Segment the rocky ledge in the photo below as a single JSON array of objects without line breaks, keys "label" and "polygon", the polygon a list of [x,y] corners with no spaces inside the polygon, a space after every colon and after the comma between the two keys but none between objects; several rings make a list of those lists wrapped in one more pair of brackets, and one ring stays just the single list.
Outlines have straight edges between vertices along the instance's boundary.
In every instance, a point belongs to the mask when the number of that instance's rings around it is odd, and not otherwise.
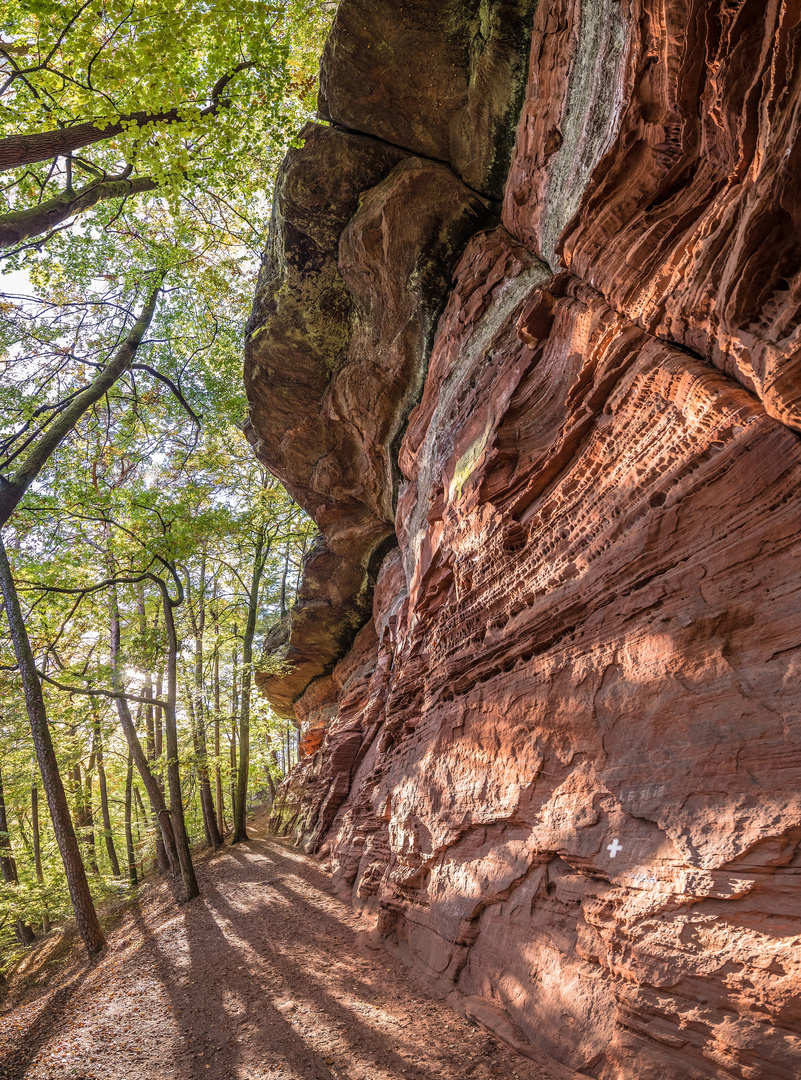
[{"label": "rocky ledge", "polygon": [[317,521],[322,537],[308,561],[301,597],[274,648],[286,664],[259,682],[276,709],[302,723],[306,755],[279,792],[273,823],[323,860],[343,893],[376,918],[371,943],[394,948],[456,1007],[559,1076],[613,1080],[795,1080],[801,1072],[801,545],[801,140],[801,17],[793,5],[730,0],[549,0],[519,1],[341,0],[322,63],[320,115],[282,165],[248,341],[245,373],[255,451]]}]

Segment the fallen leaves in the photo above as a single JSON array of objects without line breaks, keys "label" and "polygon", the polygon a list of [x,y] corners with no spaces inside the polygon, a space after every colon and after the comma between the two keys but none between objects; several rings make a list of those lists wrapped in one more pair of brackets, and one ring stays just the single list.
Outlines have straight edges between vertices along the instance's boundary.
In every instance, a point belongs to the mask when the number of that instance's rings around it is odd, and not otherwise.
[{"label": "fallen leaves", "polygon": [[[0,1023],[0,1080],[66,1080],[193,1080],[208,1073],[209,1080],[395,1080],[401,1076],[423,1080],[490,1080],[506,1062],[515,1063],[503,1075],[535,1080],[517,1058],[500,1047],[489,1062],[471,1030],[443,1004],[425,997],[388,953],[354,956],[357,935],[365,923],[328,891],[327,880],[315,864],[281,842],[256,840],[237,849],[244,859],[204,854],[197,861],[203,895],[199,904],[176,910],[168,882],[156,881],[129,906],[110,937],[110,950],[103,962],[90,969],[75,950],[70,961],[49,972],[49,989],[12,987]],[[280,890],[281,906],[259,887],[267,865],[271,890]],[[435,1075],[416,1064],[436,1060]],[[114,952],[118,939],[125,942],[124,956]],[[38,975],[34,952],[30,970]]]}]

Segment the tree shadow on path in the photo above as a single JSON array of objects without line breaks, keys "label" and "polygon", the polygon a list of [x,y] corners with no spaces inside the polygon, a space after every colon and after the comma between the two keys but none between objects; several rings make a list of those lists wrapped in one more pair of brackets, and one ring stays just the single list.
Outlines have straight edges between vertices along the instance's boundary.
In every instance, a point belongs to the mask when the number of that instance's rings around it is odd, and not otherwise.
[{"label": "tree shadow on path", "polygon": [[[324,891],[326,878],[302,857],[256,840],[221,853],[202,876],[202,896],[183,909],[183,954],[156,939],[140,917],[138,927],[153,958],[156,975],[170,997],[181,1049],[175,1075],[183,1080],[239,1080],[281,1076],[307,1080],[329,1080],[354,1074],[381,1077],[415,1076],[419,1080],[439,1080],[437,1071],[416,1065],[398,1051],[404,1032],[400,1026],[397,1035],[383,1030],[394,1021],[379,993],[358,967],[356,930],[332,910],[340,903]],[[380,975],[383,984],[389,957],[383,957]]]},{"label": "tree shadow on path", "polygon": [[54,991],[47,1002],[37,1014],[33,1022],[18,1041],[0,1059],[0,1077],[4,1080],[22,1080],[27,1074],[30,1066],[41,1049],[47,1044],[56,1040],[69,1025],[69,1019],[65,1014],[68,1005],[76,993],[88,973],[84,971],[65,985]]}]

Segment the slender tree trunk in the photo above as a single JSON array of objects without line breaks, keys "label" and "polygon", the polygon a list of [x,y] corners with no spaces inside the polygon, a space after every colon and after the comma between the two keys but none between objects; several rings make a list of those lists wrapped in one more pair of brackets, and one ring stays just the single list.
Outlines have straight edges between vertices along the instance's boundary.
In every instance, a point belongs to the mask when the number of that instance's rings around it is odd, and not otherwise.
[{"label": "slender tree trunk", "polygon": [[309,538],[307,533],[304,533],[302,541],[302,548],[295,579],[295,603],[298,599],[300,586],[303,579],[303,567],[305,559],[307,546]]},{"label": "slender tree trunk", "polygon": [[[163,734],[162,711],[161,706],[154,706],[154,748],[155,760],[161,759],[163,750]],[[156,690],[156,698],[161,700],[162,696],[164,671],[162,670],[157,673]]]},{"label": "slender tree trunk", "polygon": [[[0,866],[5,882],[15,886],[19,884],[18,872],[16,862],[12,854],[12,847],[10,834],[8,826],[2,779],[0,774],[0,854]],[[26,947],[36,941],[36,936],[31,926],[18,916],[15,920],[15,933],[20,943]]]},{"label": "slender tree trunk", "polygon": [[213,796],[211,789],[205,731],[202,716],[197,717],[198,771],[201,805],[204,821],[204,825],[208,841],[212,847],[219,848],[222,844],[222,837],[219,830]]},{"label": "slender tree trunk", "polygon": [[271,804],[274,803],[276,795],[276,790],[274,781],[268,766],[266,776],[271,795]]},{"label": "slender tree trunk", "polygon": [[2,778],[0,773],[0,868],[2,872],[4,881],[15,884],[19,881],[16,862],[13,856],[10,834],[8,826]]},{"label": "slender tree trunk", "polygon": [[[152,762],[155,758],[155,735],[152,705],[146,705],[144,710],[145,720],[146,742],[146,754],[148,761]],[[143,696],[148,697],[152,697],[152,684],[148,672],[143,688]]]},{"label": "slender tree trunk", "polygon": [[[146,741],[146,757],[152,772],[156,757],[154,711],[154,705],[146,704],[144,710]],[[163,872],[170,868],[166,853],[157,814],[151,809],[155,841],[155,865],[159,872]],[[145,603],[144,584],[140,581],[137,592],[137,605],[139,621],[139,630],[143,643],[147,640],[148,628]],[[143,687],[143,697],[148,698],[153,697],[153,684],[149,661],[148,660]],[[161,784],[158,789],[162,790]]]},{"label": "slender tree trunk", "polygon": [[213,669],[214,691],[214,738],[215,760],[215,775],[218,831],[223,838],[225,831],[223,793],[220,758],[220,683],[219,660],[219,626],[215,621],[215,644]]},{"label": "slender tree trunk", "polygon": [[197,722],[192,694],[189,688],[185,686],[185,700],[186,712],[189,718],[192,736],[197,778],[201,794],[201,819],[203,823],[205,839],[208,846],[212,846],[212,839],[209,824],[209,817],[210,809],[203,796],[203,789],[201,781],[200,762],[200,747]]},{"label": "slender tree trunk", "polygon": [[79,842],[83,849],[84,866],[88,866],[90,871],[97,875],[99,873],[95,861],[90,857],[91,851],[87,838],[87,814],[81,774],[80,763],[76,761],[70,771],[72,782],[72,810],[75,827]]},{"label": "slender tree trunk", "polygon": [[96,841],[94,825],[94,817],[93,794],[92,773],[87,771],[85,782],[85,797],[87,840],[90,855],[89,862],[92,872],[99,875],[99,869],[97,857]]},{"label": "slender tree trunk", "polygon": [[[162,597],[168,644],[167,663],[167,692],[164,712],[165,736],[168,765],[167,770],[170,798],[172,827],[187,901],[200,894],[191,857],[183,810],[178,754],[176,706],[177,694],[177,640],[173,612],[173,606],[178,604],[182,598],[182,590],[178,601],[173,602],[163,581],[157,579]],[[176,578],[176,584],[181,585]]]},{"label": "slender tree trunk", "polygon": [[114,844],[109,809],[106,777],[103,758],[102,736],[99,719],[96,719],[96,756],[98,772],[100,794],[101,812],[103,823],[105,843],[113,876],[119,878],[121,874],[120,868]]},{"label": "slender tree trunk", "polygon": [[77,796],[79,805],[78,814],[79,827],[82,833],[88,856],[88,864],[92,873],[99,877],[100,873],[97,860],[92,799],[92,774],[94,767],[95,750],[93,745],[89,763],[85,771],[85,780],[82,784],[80,763],[76,764],[75,771]]},{"label": "slender tree trunk", "polygon": [[31,842],[27,834],[25,814],[23,808],[18,805],[14,807],[20,837],[25,848],[29,850],[31,849]]},{"label": "slender tree trunk", "polygon": [[138,886],[138,879],[132,829],[132,809],[133,765],[132,755],[129,749],[127,763],[125,797],[125,828],[126,852],[129,880],[132,886]]},{"label": "slender tree trunk", "polygon": [[[141,834],[139,826],[139,815],[137,805],[138,801],[136,798],[137,790],[135,785],[132,786],[132,802],[133,824],[133,828],[135,832],[135,851],[141,850]],[[136,858],[136,863],[139,868],[140,860]]]},{"label": "slender tree trunk", "polygon": [[208,840],[212,847],[217,848],[222,845],[222,837],[219,830],[211,787],[204,718],[201,705],[201,713],[196,715],[197,729],[198,776],[199,780],[201,804],[204,820],[204,825]]},{"label": "slender tree trunk", "polygon": [[[238,651],[235,644],[232,651],[232,704],[230,752],[230,781],[232,824],[232,829],[236,820],[236,791],[237,769],[238,760],[237,755],[236,734],[239,709],[237,685],[238,657]],[[235,624],[232,631],[236,637],[237,629]]]},{"label": "slender tree trunk", "polygon": [[0,535],[0,580],[15,654],[22,680],[35,750],[59,848],[63,862],[78,929],[90,956],[95,956],[105,947],[105,941],[93,903],[55,754],[50,735],[42,690],[4,544]]},{"label": "slender tree trunk", "polygon": [[[155,817],[157,818],[171,870],[176,870],[179,864],[170,813],[166,807],[164,799],[155,777],[151,772],[144,752],[137,734],[127,701],[120,696],[116,701],[117,712],[124,735],[133,759],[146,790]],[[112,675],[112,684],[115,691],[123,692],[122,678],[119,670],[120,630],[118,606],[116,589],[113,585],[110,591],[110,656]]]},{"label": "slender tree trunk", "polygon": [[[34,783],[31,788],[31,814],[35,871],[38,884],[43,885],[44,881],[41,854],[41,838],[39,814],[38,786]],[[50,931],[50,924],[49,915],[46,909],[42,914],[42,932],[47,935]]]},{"label": "slender tree trunk", "polygon": [[202,814],[207,843],[215,849],[222,845],[222,837],[218,827],[209,773],[206,731],[206,721],[203,695],[204,639],[206,619],[205,593],[206,589],[206,561],[204,555],[201,560],[199,589],[197,594],[196,603],[192,603],[189,594],[190,579],[187,574],[187,597],[190,601],[189,608],[195,640],[194,673],[194,703],[190,710],[190,716],[193,712],[193,731],[196,741],[196,756]]},{"label": "slender tree trunk", "polygon": [[[139,866],[143,877],[145,872],[144,867],[144,853],[145,847],[142,840],[142,832],[146,827],[147,819],[141,795],[138,788],[134,784],[133,791],[136,830],[137,838],[137,845],[142,853],[142,856],[139,861]],[[141,816],[141,826],[140,823],[140,814]]]},{"label": "slender tree trunk", "polygon": [[265,545],[265,534],[262,528],[257,537],[251,584],[248,599],[248,615],[243,643],[243,663],[241,693],[239,734],[239,754],[236,801],[236,814],[232,844],[248,840],[246,828],[249,756],[250,697],[252,677],[252,655],[259,599],[260,583],[269,549],[269,544]]},{"label": "slender tree trunk", "polygon": [[41,852],[41,841],[38,800],[38,788],[36,784],[32,784],[31,789],[31,811],[34,857],[35,871],[38,883],[42,884],[44,880],[42,867]]},{"label": "slender tree trunk", "polygon": [[[154,754],[153,761],[154,767],[162,756],[163,738],[162,712],[159,706],[155,706],[153,712],[154,740]],[[156,859],[159,871],[164,873],[170,866],[157,814],[153,816],[156,829]],[[161,699],[163,679],[163,675],[160,671],[157,676],[155,697]],[[161,774],[156,774],[156,782],[163,799],[164,786]]]},{"label": "slender tree trunk", "polygon": [[288,539],[285,548],[283,569],[281,582],[280,595],[280,614],[283,619],[287,612],[286,597],[286,588],[289,564],[289,553],[290,547]]}]

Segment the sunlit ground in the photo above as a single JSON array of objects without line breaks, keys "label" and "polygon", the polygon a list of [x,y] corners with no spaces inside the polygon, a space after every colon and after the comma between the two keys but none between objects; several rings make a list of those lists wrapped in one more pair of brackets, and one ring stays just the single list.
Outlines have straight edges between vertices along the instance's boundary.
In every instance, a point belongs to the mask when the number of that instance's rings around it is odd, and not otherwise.
[{"label": "sunlit ground", "polygon": [[198,861],[202,896],[188,905],[176,905],[167,882],[148,883],[109,934],[110,949],[94,968],[75,958],[65,965],[57,934],[32,951],[25,964],[30,1001],[17,1005],[21,991],[14,987],[0,1014],[0,1077],[136,1080],[140,1077],[223,1080],[388,1080],[403,1077],[437,1080],[508,1078],[545,1080],[545,1074],[451,1012],[446,1005],[424,994],[392,955],[360,946],[358,932],[369,925],[331,894],[326,879],[314,862],[282,842],[259,840]]}]

